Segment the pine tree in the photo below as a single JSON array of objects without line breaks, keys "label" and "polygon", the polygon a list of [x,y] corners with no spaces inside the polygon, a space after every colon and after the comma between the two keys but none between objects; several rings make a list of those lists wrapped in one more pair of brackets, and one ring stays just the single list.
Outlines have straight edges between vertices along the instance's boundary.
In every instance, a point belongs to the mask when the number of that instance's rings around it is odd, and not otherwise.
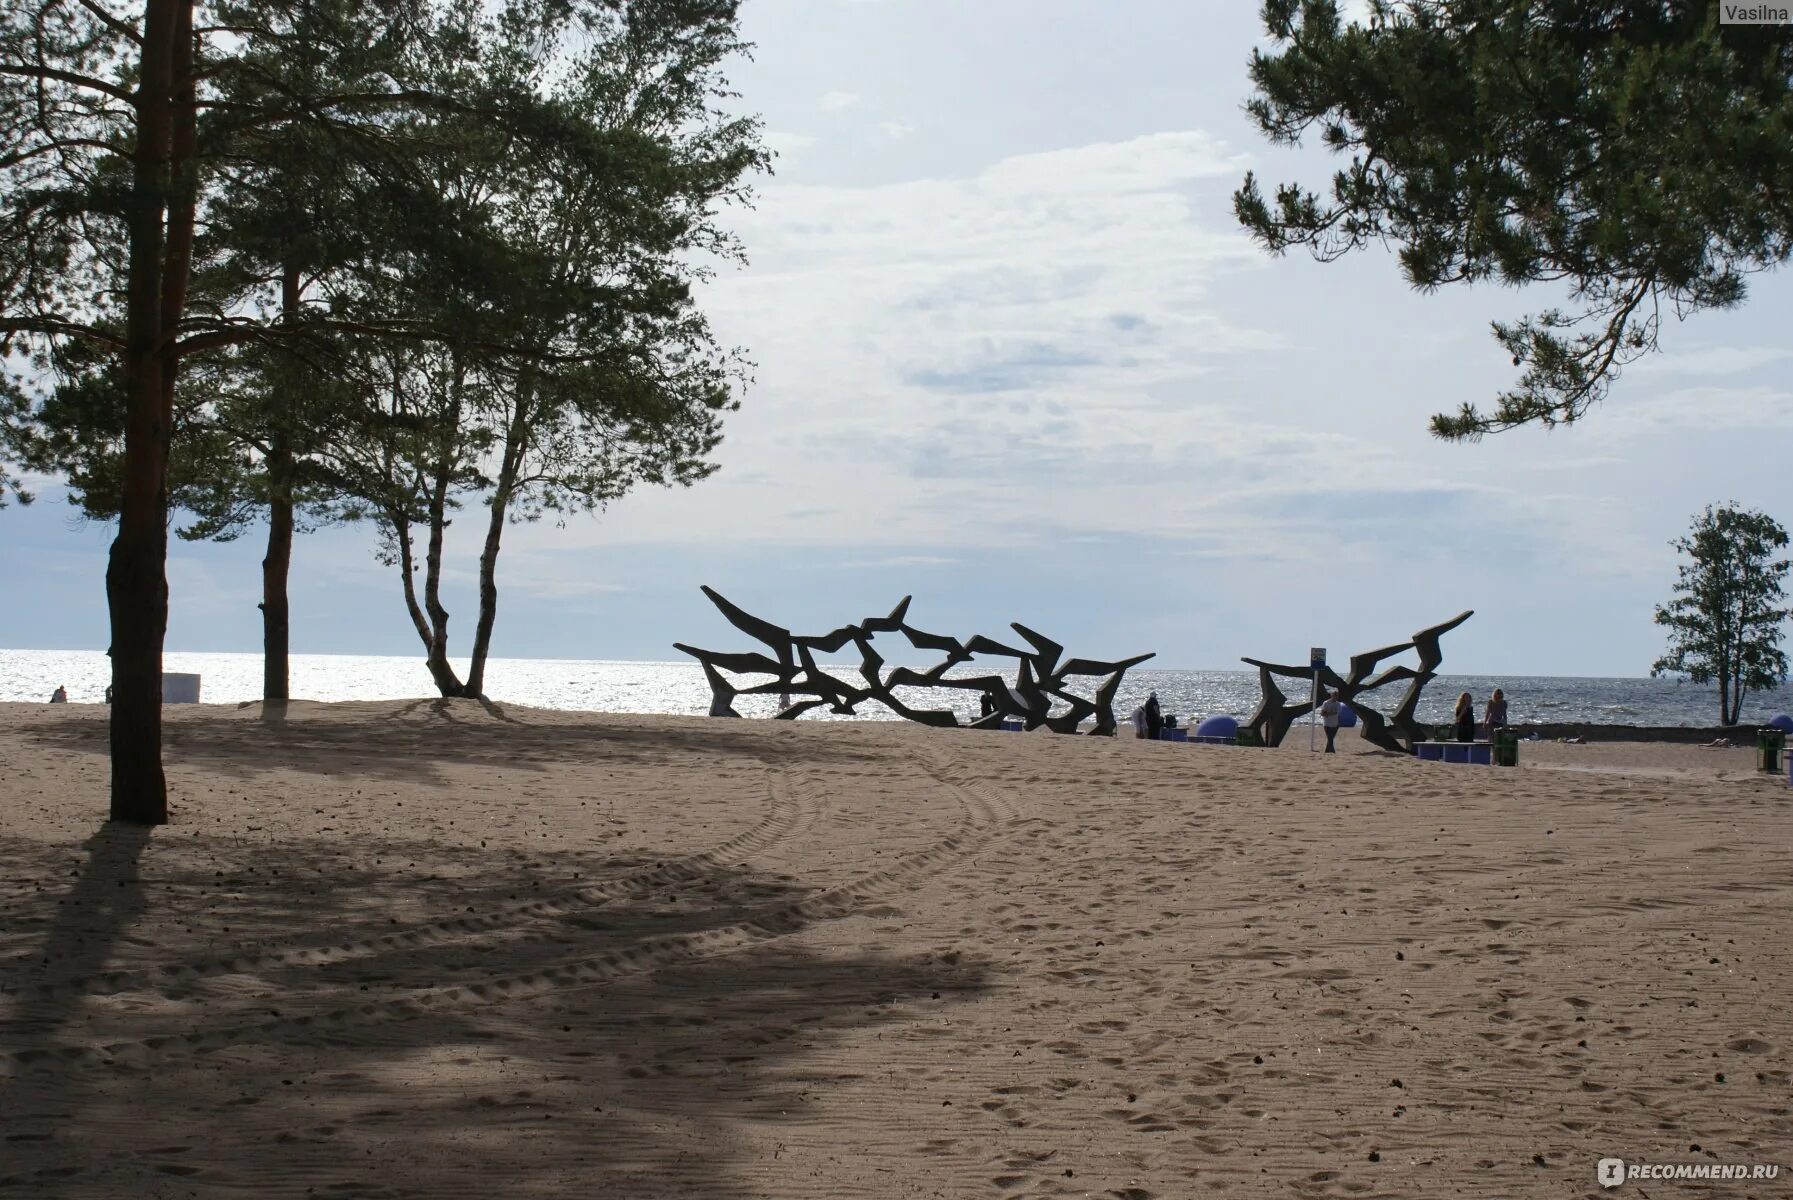
[{"label": "pine tree", "polygon": [[[67,447],[66,475],[81,465],[119,522],[107,572],[113,670],[111,817],[156,825],[169,816],[161,746],[160,681],[168,599],[165,573],[170,507],[204,436],[227,435],[246,490],[216,495],[219,505],[264,501],[273,519],[266,579],[281,601],[269,615],[270,646],[284,645],[284,564],[306,435],[320,423],[294,401],[323,339],[384,339],[572,369],[630,354],[628,339],[581,337],[579,328],[538,337],[531,320],[564,309],[582,287],[584,311],[609,312],[612,323],[690,307],[678,281],[639,275],[648,292],[522,269],[483,203],[492,178],[454,195],[431,190],[428,156],[459,153],[460,137],[502,146],[508,161],[550,171],[576,161],[608,202],[629,207],[664,175],[690,179],[657,216],[641,206],[639,228],[655,232],[699,213],[698,236],[667,247],[663,262],[704,254],[710,204],[730,194],[740,173],[764,162],[751,120],[719,118],[706,53],[735,47],[735,0],[493,0],[143,0],[138,18],[97,1],[33,3],[0,7],[0,361],[7,367],[0,412],[18,444]],[[596,44],[646,71],[632,87],[593,99],[600,111],[644,119],[633,140],[593,135],[592,121],[549,85],[564,77],[566,49]],[[262,372],[262,385],[236,389],[267,400],[261,418],[222,420],[217,400],[182,384],[202,365]],[[689,93],[688,64],[701,76],[695,106],[672,113],[656,108],[659,96]],[[55,403],[73,424],[51,429],[38,420]],[[649,355],[638,366],[651,375],[666,363]]]},{"label": "pine tree", "polygon": [[1623,366],[1656,347],[1662,316],[1741,304],[1748,273],[1783,264],[1793,250],[1793,28],[1719,24],[1718,0],[1372,0],[1368,22],[1343,24],[1335,0],[1266,0],[1263,17],[1276,49],[1252,56],[1250,114],[1271,141],[1294,145],[1312,130],[1332,152],[1350,156],[1325,199],[1295,184],[1278,187],[1268,199],[1250,174],[1234,200],[1240,221],[1273,253],[1303,245],[1324,262],[1373,243],[1396,245],[1405,274],[1417,289],[1483,281],[1566,285],[1577,311],[1553,310],[1495,326],[1496,337],[1524,373],[1487,413],[1470,404],[1432,419],[1434,434],[1457,440],[1524,424],[1574,422],[1603,397]]}]

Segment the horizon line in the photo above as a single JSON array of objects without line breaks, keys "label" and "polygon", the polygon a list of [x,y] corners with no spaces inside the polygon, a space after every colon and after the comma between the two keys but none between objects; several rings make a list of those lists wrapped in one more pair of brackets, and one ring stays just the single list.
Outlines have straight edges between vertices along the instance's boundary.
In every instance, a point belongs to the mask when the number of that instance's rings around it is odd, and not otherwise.
[{"label": "horizon line", "polygon": [[[490,655],[486,661],[593,663],[606,664],[699,666],[695,659],[684,658],[634,658],[600,657],[581,658],[525,655]],[[1544,672],[1513,672],[1503,673],[1474,670],[1439,670],[1437,677],[1589,679],[1642,681],[1661,677],[1666,683],[1672,676],[1577,674],[1564,674]],[[421,652],[402,653],[294,650],[289,651],[290,656],[320,657],[413,659],[421,664],[426,660]],[[1214,667],[1161,666],[1131,668],[1129,673],[1255,673],[1255,668],[1242,663],[1238,666]],[[105,654],[92,648],[32,647],[0,647],[0,653]],[[165,649],[164,655],[236,655],[258,658],[264,656],[261,650]],[[855,665],[856,659],[818,658],[818,663]],[[923,660],[910,663],[887,659],[890,666],[924,666],[932,664]],[[450,662],[468,662],[468,654],[450,654]],[[1681,676],[1682,683],[1692,682]]]}]

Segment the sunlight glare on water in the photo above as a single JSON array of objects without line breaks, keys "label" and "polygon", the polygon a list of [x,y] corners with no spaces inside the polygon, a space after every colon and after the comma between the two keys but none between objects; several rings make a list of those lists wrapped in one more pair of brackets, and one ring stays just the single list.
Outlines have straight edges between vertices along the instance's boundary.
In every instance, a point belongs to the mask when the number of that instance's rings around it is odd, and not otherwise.
[{"label": "sunlight glare on water", "polygon": [[[1446,676],[1428,686],[1419,714],[1422,721],[1444,722],[1459,691],[1470,690],[1479,709],[1495,686],[1506,690],[1512,721],[1701,726],[1716,724],[1716,690],[1664,679]],[[566,710],[704,715],[709,709],[709,690],[696,662],[645,662],[494,658],[488,663],[486,695],[495,701]],[[294,698],[327,701],[407,699],[435,694],[421,656],[295,655],[291,659],[291,688]],[[1258,700],[1255,672],[1137,670],[1127,674],[1114,706],[1121,721],[1154,689],[1164,711],[1190,723],[1206,715],[1249,716]],[[0,701],[42,702],[61,684],[75,703],[101,702],[109,675],[108,659],[96,651],[0,650]],[[165,659],[167,671],[201,674],[204,703],[235,704],[260,699],[263,663],[259,654],[171,652]],[[963,719],[977,715],[977,694],[909,692],[901,697],[918,707],[950,708]],[[1747,726],[1793,708],[1793,689],[1749,696],[1742,721]],[[744,717],[770,717],[778,702],[774,696],[743,696],[735,704]],[[873,701],[855,718],[840,718],[817,708],[802,719],[897,719]],[[858,681],[856,664],[834,663],[826,667],[845,682]],[[1399,702],[1399,687],[1390,687],[1376,698],[1376,707],[1388,712]],[[954,674],[992,673],[975,665],[961,668]],[[1096,679],[1075,690],[1091,696]]]}]

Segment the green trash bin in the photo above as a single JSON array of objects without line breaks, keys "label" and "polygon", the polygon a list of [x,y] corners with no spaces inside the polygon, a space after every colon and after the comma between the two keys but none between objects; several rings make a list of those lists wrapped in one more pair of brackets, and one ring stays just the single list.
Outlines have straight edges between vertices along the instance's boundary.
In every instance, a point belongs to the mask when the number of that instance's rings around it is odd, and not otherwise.
[{"label": "green trash bin", "polygon": [[1784,731],[1771,727],[1757,730],[1757,747],[1758,769],[1764,772],[1779,774],[1781,758],[1785,750],[1786,735]]},{"label": "green trash bin", "polygon": [[1254,728],[1247,726],[1242,726],[1236,729],[1235,738],[1236,745],[1242,747],[1262,747],[1264,744],[1262,739]]},{"label": "green trash bin", "polygon": [[1493,734],[1493,756],[1495,765],[1509,767],[1517,766],[1519,737],[1516,730],[1503,727],[1495,730]]}]

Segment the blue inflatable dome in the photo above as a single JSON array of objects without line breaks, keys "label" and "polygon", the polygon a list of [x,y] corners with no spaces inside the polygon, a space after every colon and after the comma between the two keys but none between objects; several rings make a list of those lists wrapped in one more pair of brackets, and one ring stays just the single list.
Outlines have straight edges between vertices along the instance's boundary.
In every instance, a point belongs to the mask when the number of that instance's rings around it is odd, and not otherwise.
[{"label": "blue inflatable dome", "polygon": [[1339,728],[1354,728],[1358,723],[1358,716],[1353,708],[1348,704],[1342,704],[1339,713]]},{"label": "blue inflatable dome", "polygon": [[1770,718],[1767,723],[1768,727],[1776,728],[1793,736],[1793,715],[1782,713]]},{"label": "blue inflatable dome", "polygon": [[1225,715],[1216,715],[1204,719],[1196,728],[1195,735],[1199,737],[1221,737],[1230,738],[1236,735],[1238,727],[1237,718]]}]

